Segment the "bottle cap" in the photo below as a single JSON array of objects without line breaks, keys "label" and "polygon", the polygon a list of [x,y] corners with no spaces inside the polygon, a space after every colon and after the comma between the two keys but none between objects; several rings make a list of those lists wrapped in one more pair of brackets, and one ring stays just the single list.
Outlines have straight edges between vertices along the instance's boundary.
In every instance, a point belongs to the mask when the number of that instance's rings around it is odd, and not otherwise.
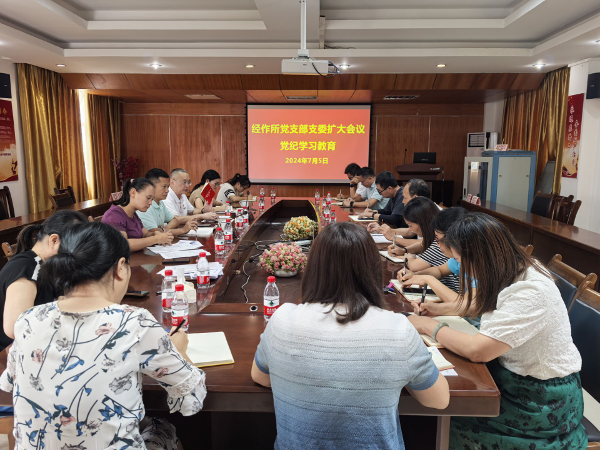
[{"label": "bottle cap", "polygon": [[206,257],[206,252],[202,251],[201,253],[200,251],[199,257]]},{"label": "bottle cap", "polygon": [[184,291],[184,285],[182,284],[177,284],[175,287],[175,291]]},{"label": "bottle cap", "polygon": [[276,280],[275,276],[269,276],[268,278],[268,282],[270,283],[274,283]]},{"label": "bottle cap", "polygon": [[222,231],[222,228],[221,227],[217,227],[216,230],[217,231]]},{"label": "bottle cap", "polygon": [[169,269],[170,270],[165,270],[165,276],[171,276],[173,275],[173,271]]},{"label": "bottle cap", "polygon": [[229,201],[225,202],[229,204],[231,202]]}]

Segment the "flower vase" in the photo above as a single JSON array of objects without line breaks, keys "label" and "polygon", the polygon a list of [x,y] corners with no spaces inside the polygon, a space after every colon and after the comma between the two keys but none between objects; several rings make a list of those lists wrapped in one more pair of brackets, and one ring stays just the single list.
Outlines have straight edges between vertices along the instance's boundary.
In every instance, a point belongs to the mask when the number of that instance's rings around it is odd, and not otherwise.
[{"label": "flower vase", "polygon": [[288,270],[279,269],[277,270],[275,270],[274,275],[281,278],[297,276],[298,272],[297,270],[290,271]]}]

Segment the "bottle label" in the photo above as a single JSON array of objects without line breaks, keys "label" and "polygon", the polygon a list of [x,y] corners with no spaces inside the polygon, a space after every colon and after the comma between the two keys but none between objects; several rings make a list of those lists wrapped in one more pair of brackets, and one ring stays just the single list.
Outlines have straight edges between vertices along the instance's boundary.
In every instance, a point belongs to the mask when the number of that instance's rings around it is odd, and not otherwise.
[{"label": "bottle label", "polygon": [[232,234],[225,234],[224,236],[224,240],[227,242],[231,242],[232,240]]},{"label": "bottle label", "polygon": [[265,205],[264,204],[260,204],[259,207],[260,210],[264,210],[265,209]]},{"label": "bottle label", "polygon": [[163,294],[162,300],[162,304],[163,308],[170,309],[173,298],[172,296],[164,296]]},{"label": "bottle label", "polygon": [[[279,304],[275,304],[272,302],[266,302],[264,306],[264,315],[266,318],[270,318],[279,307]],[[270,304],[273,303],[273,305]]]},{"label": "bottle label", "polygon": [[220,241],[222,242],[221,244],[217,244],[215,245],[216,251],[224,251],[225,249],[224,241]]},{"label": "bottle label", "polygon": [[199,275],[197,277],[197,281],[198,285],[208,285],[210,282],[210,276],[208,275],[203,275],[205,276]]},{"label": "bottle label", "polygon": [[324,214],[324,218],[327,219],[331,218],[330,217],[330,214],[325,212]]},{"label": "bottle label", "polygon": [[183,309],[179,310],[172,310],[172,326],[177,326],[185,319],[187,324],[188,322],[189,324],[189,314],[186,310]]},{"label": "bottle label", "polygon": [[315,200],[315,205],[319,205],[320,203],[320,201],[318,197],[316,197]]},{"label": "bottle label", "polygon": [[226,217],[230,217],[231,216],[231,212],[230,211],[226,211],[225,214]]}]

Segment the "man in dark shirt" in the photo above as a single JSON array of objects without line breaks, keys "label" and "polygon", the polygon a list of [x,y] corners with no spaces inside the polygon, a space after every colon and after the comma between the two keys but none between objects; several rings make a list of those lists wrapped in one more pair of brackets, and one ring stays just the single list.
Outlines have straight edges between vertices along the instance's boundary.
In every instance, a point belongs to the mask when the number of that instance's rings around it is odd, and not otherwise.
[{"label": "man in dark shirt", "polygon": [[384,198],[388,198],[389,200],[386,206],[382,209],[366,209],[359,217],[371,217],[379,222],[381,222],[397,228],[403,228],[407,227],[403,217],[404,206],[403,201],[403,189],[398,184],[391,172],[387,171],[379,173],[375,181],[378,193]]}]

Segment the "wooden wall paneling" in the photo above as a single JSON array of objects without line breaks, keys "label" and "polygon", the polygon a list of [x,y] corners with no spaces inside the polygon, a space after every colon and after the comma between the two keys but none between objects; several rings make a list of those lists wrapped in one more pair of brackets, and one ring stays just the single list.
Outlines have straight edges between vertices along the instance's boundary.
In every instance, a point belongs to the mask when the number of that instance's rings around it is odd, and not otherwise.
[{"label": "wooden wall paneling", "polygon": [[357,74],[357,80],[356,89],[359,90],[390,91],[394,89],[396,78],[396,74]]},{"label": "wooden wall paneling", "polygon": [[340,74],[333,77],[318,77],[318,91],[329,90],[350,90],[354,91],[356,89],[357,79],[357,74]]},{"label": "wooden wall paneling", "polygon": [[209,91],[224,100],[231,103],[236,103],[245,104],[247,100],[247,95],[245,91],[241,90],[213,90]]},{"label": "wooden wall paneling", "polygon": [[[460,105],[461,107],[461,115],[466,116],[483,116],[484,114],[484,105],[480,103],[478,104],[464,104]],[[483,131],[483,128],[482,130],[479,131]]]},{"label": "wooden wall paneling", "polygon": [[171,165],[171,169],[180,168],[186,169],[190,175],[192,182],[192,186],[200,182],[202,174],[209,169],[221,170],[221,121],[219,116],[170,116]]},{"label": "wooden wall paneling", "polygon": [[280,90],[280,79],[279,75],[275,74],[242,74],[241,77],[242,88],[247,91],[252,90]]},{"label": "wooden wall paneling", "polygon": [[222,168],[220,173],[224,181],[232,177],[236,173],[247,174],[246,149],[246,131],[247,123],[246,116],[222,116],[220,119],[222,134],[222,148],[221,152],[222,162]]},{"label": "wooden wall paneling", "polygon": [[510,88],[510,90],[534,90],[538,88],[544,78],[546,74],[544,73],[519,73]]},{"label": "wooden wall paneling", "polygon": [[251,96],[256,102],[261,103],[288,103],[283,94],[280,90],[246,90],[247,94]]},{"label": "wooden wall paneling", "polygon": [[387,101],[389,102],[373,104],[372,114],[377,116],[396,115],[451,115],[455,116],[466,115],[479,115],[483,116],[484,104],[417,104],[410,102],[399,102]]},{"label": "wooden wall paneling", "polygon": [[434,82],[436,78],[436,74],[396,74],[396,80],[394,90],[432,90]]},{"label": "wooden wall paneling", "polygon": [[220,104],[202,103],[192,103],[170,104],[166,105],[162,103],[153,103],[145,104],[125,103],[123,106],[123,114],[129,115],[133,114],[138,115],[195,115],[199,116],[206,115],[246,115],[246,105],[224,103]]},{"label": "wooden wall paneling", "polygon": [[206,102],[202,100],[193,100],[187,97],[180,93],[172,91],[168,89],[151,89],[149,90],[143,90],[137,91],[157,98],[158,98],[167,102],[178,103],[201,102]]},{"label": "wooden wall paneling", "polygon": [[168,86],[161,74],[125,74],[126,77],[132,89],[143,91],[148,90],[168,90]]},{"label": "wooden wall paneling", "polygon": [[373,103],[382,99],[392,91],[386,90],[355,90],[350,100],[350,103]]},{"label": "wooden wall paneling", "polygon": [[322,90],[318,92],[318,103],[348,103],[352,97],[355,91],[353,90]]},{"label": "wooden wall paneling", "polygon": [[[138,91],[131,89],[91,89],[93,90],[87,90],[88,94],[112,97],[124,102],[141,104],[146,103],[165,103],[167,101],[157,97]],[[162,108],[164,108],[163,104]]]},{"label": "wooden wall paneling", "polygon": [[476,77],[476,74],[462,73],[455,74],[437,74],[433,87],[434,90],[443,90],[447,89],[460,90],[466,90],[471,89]]},{"label": "wooden wall paneling", "polygon": [[163,77],[168,86],[169,89],[176,91],[207,91],[202,75],[198,74],[164,74]]},{"label": "wooden wall paneling", "polygon": [[143,176],[150,169],[156,167],[161,168],[167,172],[171,171],[170,162],[169,121],[169,116],[144,116],[138,115],[134,116],[122,115],[122,152],[124,157],[132,156],[141,160],[136,176]]},{"label": "wooden wall paneling", "polygon": [[88,77],[86,73],[60,73],[61,76],[69,88],[74,89],[94,89],[94,86]]},{"label": "wooden wall paneling", "polygon": [[132,89],[125,75],[123,74],[87,74],[90,80],[96,89]]},{"label": "wooden wall paneling", "polygon": [[475,80],[471,89],[493,90],[492,89],[506,90],[510,88],[517,76],[517,73],[481,73],[476,76]]},{"label": "wooden wall paneling", "polygon": [[309,75],[280,75],[279,78],[280,86],[282,91],[318,91],[318,77]]},{"label": "wooden wall paneling", "polygon": [[[479,103],[486,103],[486,98],[506,91],[495,89],[489,89],[487,90],[478,90],[448,91],[451,92],[456,92],[456,94],[445,101],[452,103],[460,103],[458,104],[468,103],[472,104]],[[445,92],[443,91],[436,91],[439,92]]]},{"label": "wooden wall paneling", "polygon": [[397,165],[412,162],[414,152],[426,152],[428,149],[429,117],[425,116],[382,116],[377,118],[376,163],[375,172],[389,171],[398,176],[397,172],[394,170]]},{"label": "wooden wall paneling", "polygon": [[202,77],[207,90],[211,91],[216,90],[243,90],[241,80],[241,76],[238,74],[216,74],[210,75],[204,74]]}]

